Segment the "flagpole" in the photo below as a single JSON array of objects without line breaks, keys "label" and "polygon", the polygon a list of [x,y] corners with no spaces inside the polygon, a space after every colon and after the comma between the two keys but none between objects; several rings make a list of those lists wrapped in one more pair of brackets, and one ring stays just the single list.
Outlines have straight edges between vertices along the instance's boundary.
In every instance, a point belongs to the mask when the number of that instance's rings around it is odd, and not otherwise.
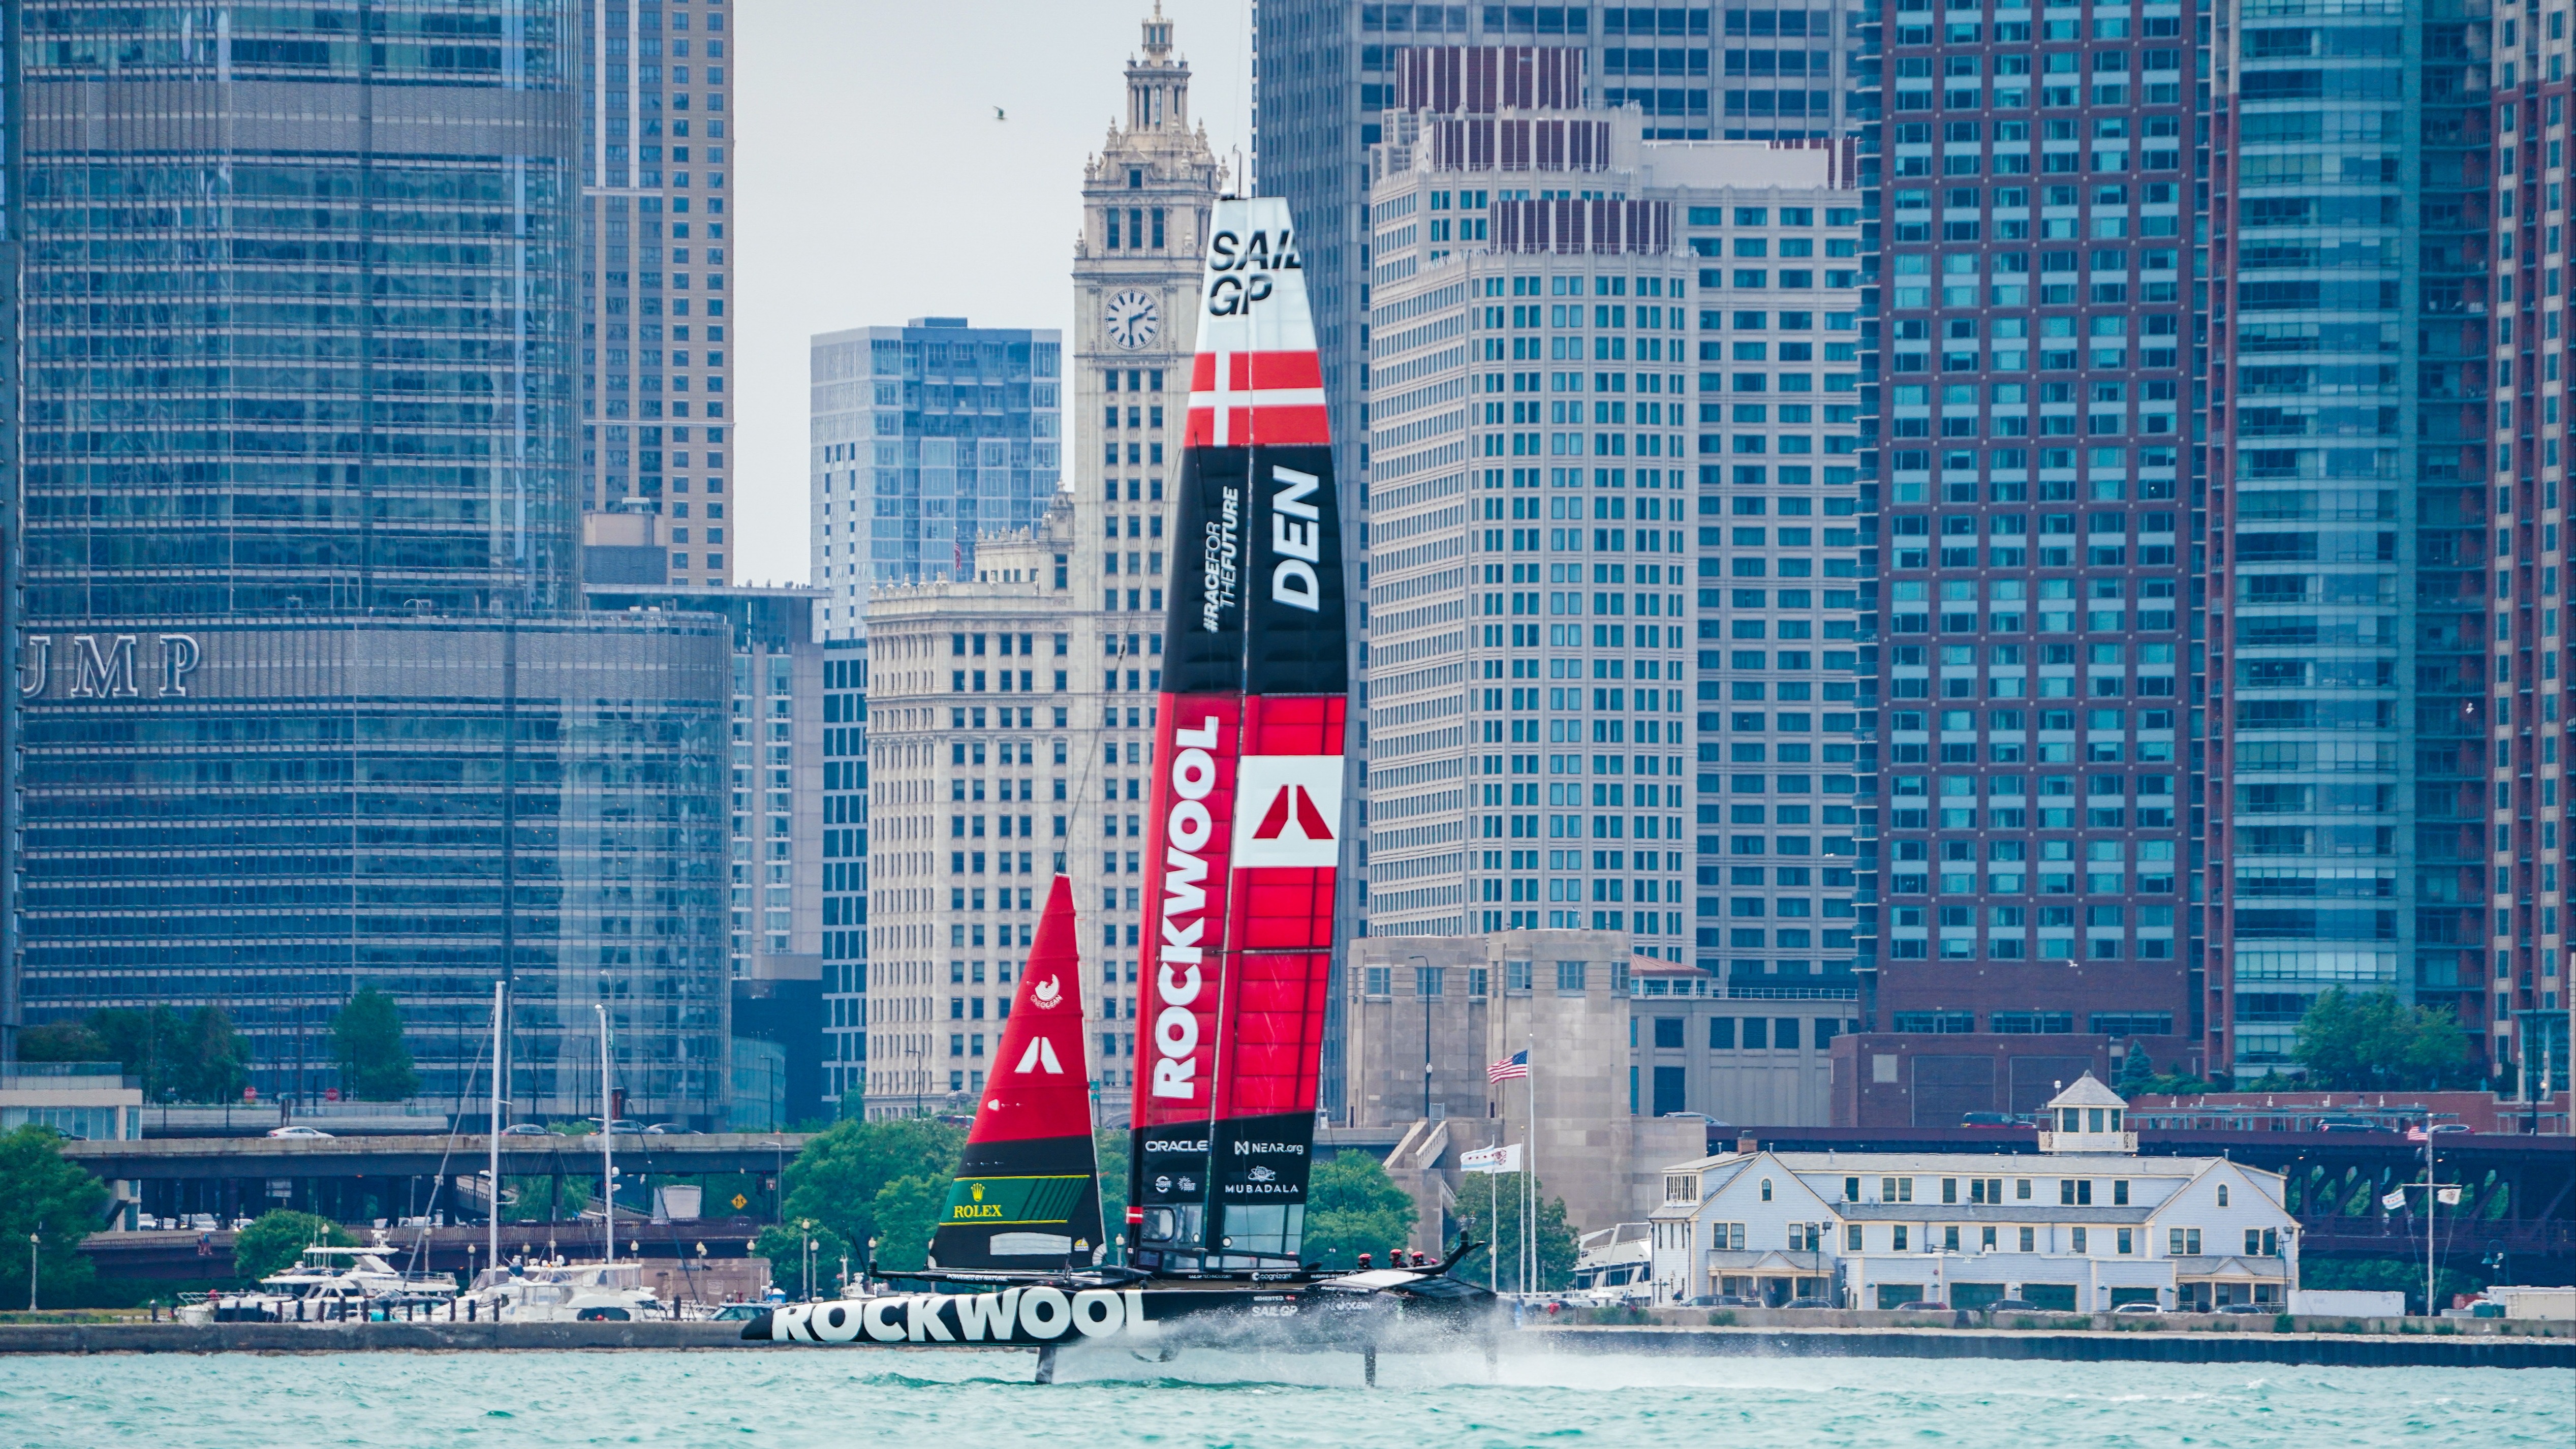
[{"label": "flagpole", "polygon": [[2427,1163],[2425,1214],[2426,1252],[2426,1305],[2428,1318],[2438,1318],[2434,1299],[2435,1279],[2435,1253],[2434,1220],[2438,1191],[2436,1184],[2435,1148],[2427,1125],[2425,1147]]},{"label": "flagpole", "polygon": [[1522,1286],[1525,1294],[1535,1290],[1538,1264],[1537,1250],[1532,1230],[1536,1216],[1534,1205],[1536,1166],[1535,1152],[1536,1126],[1536,1099],[1535,1036],[1533,1019],[1527,1037],[1529,1100],[1529,1134],[1526,1146],[1522,1188],[1523,1206],[1522,1242],[1527,1263]]}]

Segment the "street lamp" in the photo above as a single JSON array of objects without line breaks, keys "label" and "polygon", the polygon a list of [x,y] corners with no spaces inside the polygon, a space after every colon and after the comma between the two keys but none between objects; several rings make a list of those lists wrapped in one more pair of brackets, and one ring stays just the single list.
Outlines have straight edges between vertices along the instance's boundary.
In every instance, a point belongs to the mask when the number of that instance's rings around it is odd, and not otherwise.
[{"label": "street lamp", "polygon": [[30,1292],[29,1309],[31,1313],[38,1310],[38,1282],[40,1233],[31,1231],[28,1239],[30,1246]]},{"label": "street lamp", "polygon": [[798,1219],[804,1254],[800,1285],[807,1301],[813,1301],[814,1295],[812,1278],[814,1253],[818,1243],[811,1237],[814,1221],[809,1218]]}]

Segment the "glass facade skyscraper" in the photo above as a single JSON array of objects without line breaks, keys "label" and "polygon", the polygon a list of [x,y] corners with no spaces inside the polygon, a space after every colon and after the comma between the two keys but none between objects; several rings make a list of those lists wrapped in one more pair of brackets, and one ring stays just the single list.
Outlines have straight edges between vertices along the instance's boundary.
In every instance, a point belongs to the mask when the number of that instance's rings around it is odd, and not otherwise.
[{"label": "glass facade skyscraper", "polygon": [[1061,481],[1062,334],[1056,329],[978,328],[963,318],[928,317],[907,324],[816,335],[812,340],[813,577],[830,593],[824,625],[829,638],[858,638],[868,586],[972,578],[977,533],[1032,528]]},{"label": "glass facade skyscraper", "polygon": [[322,1090],[330,1009],[363,984],[397,996],[430,1094],[453,1095],[482,1052],[491,982],[517,981],[521,1111],[597,1110],[595,1002],[612,1005],[631,1109],[712,1120],[724,1090],[718,733],[728,696],[723,628],[703,620],[582,621],[573,517],[577,9],[567,0],[478,9],[403,0],[347,11],[74,4],[11,12],[17,124],[7,187],[25,254],[21,285],[48,300],[25,312],[25,538],[18,579],[23,771],[23,985],[31,1024],[121,1005],[224,1006],[250,1039],[253,1083],[264,1095]]}]

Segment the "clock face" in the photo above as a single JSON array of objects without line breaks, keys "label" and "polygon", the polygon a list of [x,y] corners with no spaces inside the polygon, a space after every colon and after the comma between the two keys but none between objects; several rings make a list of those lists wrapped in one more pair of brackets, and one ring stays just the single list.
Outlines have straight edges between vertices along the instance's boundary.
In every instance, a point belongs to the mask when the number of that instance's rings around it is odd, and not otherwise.
[{"label": "clock face", "polygon": [[1148,292],[1131,289],[1116,293],[1107,300],[1104,310],[1104,328],[1109,339],[1121,349],[1133,351],[1148,347],[1156,340],[1159,330],[1159,306],[1155,297]]}]

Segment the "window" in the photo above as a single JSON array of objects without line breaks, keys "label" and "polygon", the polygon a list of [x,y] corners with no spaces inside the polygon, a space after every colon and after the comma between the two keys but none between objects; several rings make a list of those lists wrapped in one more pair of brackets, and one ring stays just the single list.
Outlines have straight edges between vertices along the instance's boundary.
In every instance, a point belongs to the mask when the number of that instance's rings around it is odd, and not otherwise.
[{"label": "window", "polygon": [[2061,1180],[2061,1205],[2090,1205],[2092,1200],[2092,1185],[2090,1180]]},{"label": "window", "polygon": [[1894,1251],[1902,1252],[1908,1250],[1909,1231],[1907,1225],[1895,1225],[1892,1230],[1892,1247]]},{"label": "window", "polygon": [[2080,1255],[2088,1253],[2088,1239],[2087,1228],[2076,1227],[2071,1230],[2071,1249],[2073,1253]]},{"label": "window", "polygon": [[2216,1204],[2220,1207],[2226,1207],[2229,1203],[2229,1185],[2221,1184],[2216,1187]]},{"label": "window", "polygon": [[2023,1253],[2030,1253],[2035,1251],[2036,1240],[2035,1227],[2024,1226],[2018,1229],[2018,1250]]},{"label": "window", "polygon": [[2245,1256],[2278,1256],[2279,1252],[2277,1230],[2261,1230],[2249,1228],[2244,1231]]},{"label": "window", "polygon": [[1760,1187],[1760,1200],[1766,1202],[1773,1201],[1773,1183],[1771,1179],[1766,1178],[1761,1180]]},{"label": "window", "polygon": [[2032,1196],[2032,1181],[2028,1179],[2016,1179],[2015,1197],[2019,1200],[2029,1200]]},{"label": "window", "polygon": [[1561,961],[1556,962],[1557,970],[1557,989],[1562,992],[1582,992],[1585,988],[1585,963],[1581,961]]},{"label": "window", "polygon": [[1669,1203],[1689,1203],[1697,1200],[1699,1180],[1695,1174],[1665,1175],[1664,1200]]},{"label": "window", "polygon": [[2131,1255],[2134,1251],[2134,1230],[2127,1228],[2117,1229],[2117,1239],[2116,1252],[2121,1255]]},{"label": "window", "polygon": [[2197,1228],[2171,1228],[2169,1232],[2169,1256],[2197,1256],[2201,1254],[2201,1230]]},{"label": "window", "polygon": [[1860,1253],[1864,1246],[1864,1231],[1861,1225],[1851,1224],[1846,1226],[1845,1237],[1845,1252]]},{"label": "window", "polygon": [[1843,1194],[1844,1201],[1857,1203],[1860,1199],[1860,1187],[1861,1179],[1855,1175],[1844,1179]]},{"label": "window", "polygon": [[1881,1202],[1909,1202],[1913,1200],[1913,1178],[1886,1177],[1882,1179]]},{"label": "window", "polygon": [[1942,1178],[1941,1183],[1941,1201],[1945,1204],[1955,1204],[1959,1201],[1958,1192],[1958,1178]]},{"label": "window", "polygon": [[2124,1206],[2129,1205],[2130,1199],[2130,1182],[2126,1180],[2113,1180],[2113,1205]]}]

